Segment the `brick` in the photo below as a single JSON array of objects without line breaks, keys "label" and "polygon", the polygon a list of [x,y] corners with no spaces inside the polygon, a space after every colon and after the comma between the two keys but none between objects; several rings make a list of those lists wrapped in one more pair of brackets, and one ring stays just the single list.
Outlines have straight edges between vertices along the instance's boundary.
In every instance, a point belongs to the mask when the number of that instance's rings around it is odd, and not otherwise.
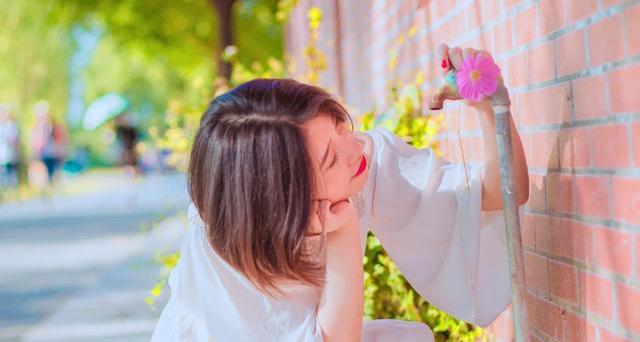
[{"label": "brick", "polygon": [[605,9],[609,7],[621,4],[628,1],[629,0],[602,0],[602,5]]},{"label": "brick", "polygon": [[580,271],[579,273],[581,288],[581,306],[586,310],[607,319],[612,318],[612,294],[613,292],[611,280],[603,278],[597,275],[584,271]]},{"label": "brick", "polygon": [[615,230],[603,227],[595,228],[595,239],[596,243],[595,251],[596,265],[626,276],[632,276],[632,247],[632,237],[629,233]]},{"label": "brick", "polygon": [[505,0],[503,1],[504,11],[508,11],[514,7],[515,6],[522,2],[522,0]]},{"label": "brick", "polygon": [[601,327],[600,332],[600,342],[634,342],[634,341],[619,336]]},{"label": "brick", "polygon": [[576,209],[577,213],[582,215],[600,218],[610,218],[609,201],[609,176],[576,175],[576,190],[575,194],[576,202]]},{"label": "brick", "polygon": [[545,177],[541,175],[535,174],[530,173],[529,178],[529,200],[526,204],[530,207],[542,210],[546,210],[546,194]]},{"label": "brick", "polygon": [[628,52],[632,55],[640,53],[640,5],[636,5],[631,7],[626,10],[624,14],[626,27],[625,31],[627,35]]},{"label": "brick", "polygon": [[[483,25],[483,20],[479,4],[477,2],[465,8],[465,25],[467,31],[471,31],[476,29]],[[472,45],[476,47],[476,45]]]},{"label": "brick", "polygon": [[518,122],[520,126],[538,126],[541,122],[541,110],[539,109],[540,103],[539,104],[537,93],[534,91],[525,91],[517,94],[517,110]]},{"label": "brick", "polygon": [[574,213],[575,211],[574,207],[575,197],[573,180],[574,176],[569,174],[551,174],[547,176],[546,181],[547,194],[548,208],[549,212]]},{"label": "brick", "polygon": [[570,103],[571,99],[570,92],[570,85],[567,83],[562,83],[535,91],[537,96],[536,101],[537,105],[533,107],[540,110],[542,123],[561,123],[570,121]]},{"label": "brick", "polygon": [[537,83],[550,80],[555,78],[554,59],[555,61],[554,48],[554,42],[549,42],[528,50],[529,55],[528,60],[528,67],[530,75],[530,82],[534,84]]},{"label": "brick", "polygon": [[586,168],[592,166],[591,157],[591,153],[592,149],[591,144],[590,130],[587,128],[582,128],[578,127],[573,129],[561,130],[559,136],[559,150],[560,164],[561,168]]},{"label": "brick", "polygon": [[584,31],[580,29],[560,37],[555,41],[556,47],[556,56],[557,76],[560,77],[578,72],[586,68],[586,51],[585,46]]},{"label": "brick", "polygon": [[559,164],[558,153],[558,132],[553,131],[551,132],[538,132],[532,133],[532,144],[532,158],[530,162],[530,166],[536,166],[548,168],[558,168]]},{"label": "brick", "polygon": [[561,0],[543,0],[538,4],[539,24],[540,34],[543,36],[556,31],[560,29],[566,25],[566,17],[565,1]]},{"label": "brick", "polygon": [[627,128],[626,124],[606,124],[592,127],[592,137],[594,156],[594,164],[599,167],[608,168],[624,168],[630,166]]},{"label": "brick", "polygon": [[618,317],[620,324],[628,329],[640,334],[640,289],[621,284],[617,284],[617,289]]},{"label": "brick", "polygon": [[594,235],[593,228],[587,224],[582,223],[570,220],[562,220],[562,248],[564,256],[572,259],[590,264],[594,263]]},{"label": "brick", "polygon": [[546,334],[556,339],[562,339],[564,332],[564,312],[563,308],[554,303],[542,299],[538,299],[538,328]]},{"label": "brick", "polygon": [[629,91],[633,89],[640,89],[640,65],[633,65],[633,66],[615,69],[610,71],[607,76],[609,83],[609,94],[611,111],[614,113],[627,112],[637,112],[640,107],[640,98],[635,91]]},{"label": "brick", "polygon": [[564,300],[576,304],[580,303],[579,302],[578,272],[575,266],[553,260],[549,260],[549,273],[550,293],[554,296],[558,297]]},{"label": "brick", "polygon": [[640,223],[640,202],[640,180],[620,177],[613,177],[612,182],[613,202],[614,212],[613,214],[616,219],[631,223]]},{"label": "brick", "polygon": [[606,80],[604,76],[596,76],[592,77],[582,78],[573,80],[571,84],[572,90],[572,96],[575,116],[576,120],[584,120],[598,118],[607,116],[606,97]]},{"label": "brick", "polygon": [[528,286],[532,286],[536,288],[545,292],[549,292],[549,282],[548,273],[547,258],[543,256],[532,253],[524,252],[525,266],[525,274],[526,282]]},{"label": "brick", "polygon": [[566,317],[565,342],[596,342],[596,333],[595,328],[592,323],[581,316],[572,312],[567,312]]},{"label": "brick", "polygon": [[507,60],[508,75],[507,82],[509,87],[515,87],[528,84],[529,82],[529,75],[527,65],[527,52],[525,51],[513,56]]},{"label": "brick", "polygon": [[534,219],[535,233],[535,246],[537,250],[556,255],[562,255],[562,222],[560,219],[544,215],[535,215]]},{"label": "brick", "polygon": [[513,49],[513,39],[512,24],[511,20],[507,19],[498,25],[496,27],[493,31],[495,43],[495,54],[498,55]]},{"label": "brick", "polygon": [[524,215],[522,225],[522,241],[523,245],[534,249],[536,244],[535,239],[534,215],[525,212]]},{"label": "brick", "polygon": [[636,264],[635,262],[636,267],[635,272],[636,278],[640,279],[640,236],[639,234],[636,238],[635,248],[636,252]]},{"label": "brick", "polygon": [[586,18],[596,13],[598,8],[597,0],[582,0],[578,1],[568,0],[567,4],[568,22],[572,23]]},{"label": "brick", "polygon": [[537,328],[538,327],[537,318],[538,313],[537,306],[537,299],[535,295],[529,292],[525,292],[525,300],[527,313],[530,326],[531,327]]},{"label": "brick", "polygon": [[433,31],[431,36],[438,39],[438,41],[444,42],[451,41],[455,40],[461,36],[465,33],[465,25],[460,23],[464,23],[464,12],[461,13],[451,18]]},{"label": "brick", "polygon": [[494,42],[494,34],[493,30],[484,30],[477,35],[473,41],[472,46],[480,50],[484,50],[488,52],[493,55],[495,55]]},{"label": "brick", "polygon": [[498,16],[500,12],[500,1],[495,1],[477,0],[473,6],[480,8],[480,14],[482,22],[486,22]]},{"label": "brick", "polygon": [[624,38],[621,15],[616,15],[604,19],[591,25],[588,29],[589,41],[590,64],[593,66],[616,61],[624,58]]},{"label": "brick", "polygon": [[[436,18],[440,18],[444,16],[447,12],[451,10],[452,4],[451,5],[451,0],[432,0],[430,1],[436,5],[432,8],[434,10],[434,14]],[[394,1],[390,1],[388,2],[395,3],[395,1]]]},{"label": "brick", "polygon": [[519,13],[514,17],[514,21],[518,25],[514,25],[515,41],[516,47],[527,43],[533,40],[537,37],[536,26],[537,11],[535,6],[532,6],[527,9]]}]

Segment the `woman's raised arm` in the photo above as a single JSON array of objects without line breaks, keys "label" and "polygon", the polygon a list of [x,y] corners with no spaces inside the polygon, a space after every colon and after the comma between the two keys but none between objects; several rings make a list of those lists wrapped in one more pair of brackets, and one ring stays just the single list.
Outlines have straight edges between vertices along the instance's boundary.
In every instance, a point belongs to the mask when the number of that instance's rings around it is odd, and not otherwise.
[{"label": "woman's raised arm", "polygon": [[363,314],[364,283],[359,224],[355,210],[348,202],[344,201],[333,206],[331,212],[335,206],[341,206],[337,210],[342,211],[342,215],[350,218],[343,226],[327,235],[326,283],[321,298],[318,311],[318,317],[325,342],[360,342]]}]

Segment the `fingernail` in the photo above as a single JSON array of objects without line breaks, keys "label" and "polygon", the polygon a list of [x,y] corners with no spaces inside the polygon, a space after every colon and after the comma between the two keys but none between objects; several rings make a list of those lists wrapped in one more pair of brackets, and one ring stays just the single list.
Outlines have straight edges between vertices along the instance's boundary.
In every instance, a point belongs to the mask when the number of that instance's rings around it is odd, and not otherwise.
[{"label": "fingernail", "polygon": [[441,66],[443,69],[447,69],[449,66],[449,65],[446,59],[443,58],[441,62]]}]

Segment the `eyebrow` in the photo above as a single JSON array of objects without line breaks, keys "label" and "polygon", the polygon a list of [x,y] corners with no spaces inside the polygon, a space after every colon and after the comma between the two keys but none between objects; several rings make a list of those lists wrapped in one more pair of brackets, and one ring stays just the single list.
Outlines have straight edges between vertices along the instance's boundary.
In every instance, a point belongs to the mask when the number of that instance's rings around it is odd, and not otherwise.
[{"label": "eyebrow", "polygon": [[[321,163],[321,167],[325,168],[325,164],[328,158],[330,149],[331,148],[332,140],[330,140],[326,150],[323,157],[322,158]],[[332,116],[335,126],[339,125],[338,124],[338,121],[336,117],[334,116]]]}]

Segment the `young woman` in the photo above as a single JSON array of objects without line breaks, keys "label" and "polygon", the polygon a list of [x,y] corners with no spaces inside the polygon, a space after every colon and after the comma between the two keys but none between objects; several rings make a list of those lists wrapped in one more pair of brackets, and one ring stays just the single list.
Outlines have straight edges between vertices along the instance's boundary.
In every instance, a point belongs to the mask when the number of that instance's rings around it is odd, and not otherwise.
[{"label": "young woman", "polygon": [[[362,259],[368,230],[372,230],[413,287],[431,303],[459,318],[482,325],[490,324],[509,304],[511,293],[499,180],[492,103],[508,104],[508,94],[502,85],[496,98],[473,103],[482,124],[486,162],[468,165],[469,185],[462,165],[439,160],[430,149],[415,149],[383,127],[363,133],[353,132],[348,112],[323,89],[289,80],[258,79],[242,85],[214,99],[202,119],[190,154],[189,189],[193,203],[189,209],[189,228],[182,245],[181,258],[169,281],[172,293],[155,330],[151,342],[231,342],[252,341],[306,342],[310,341],[341,342],[433,342],[432,332],[422,323],[393,320],[363,321],[363,278]],[[526,164],[517,132],[512,125],[519,203],[524,203],[528,196]],[[465,56],[481,51],[442,48],[443,59],[456,68]]]}]

